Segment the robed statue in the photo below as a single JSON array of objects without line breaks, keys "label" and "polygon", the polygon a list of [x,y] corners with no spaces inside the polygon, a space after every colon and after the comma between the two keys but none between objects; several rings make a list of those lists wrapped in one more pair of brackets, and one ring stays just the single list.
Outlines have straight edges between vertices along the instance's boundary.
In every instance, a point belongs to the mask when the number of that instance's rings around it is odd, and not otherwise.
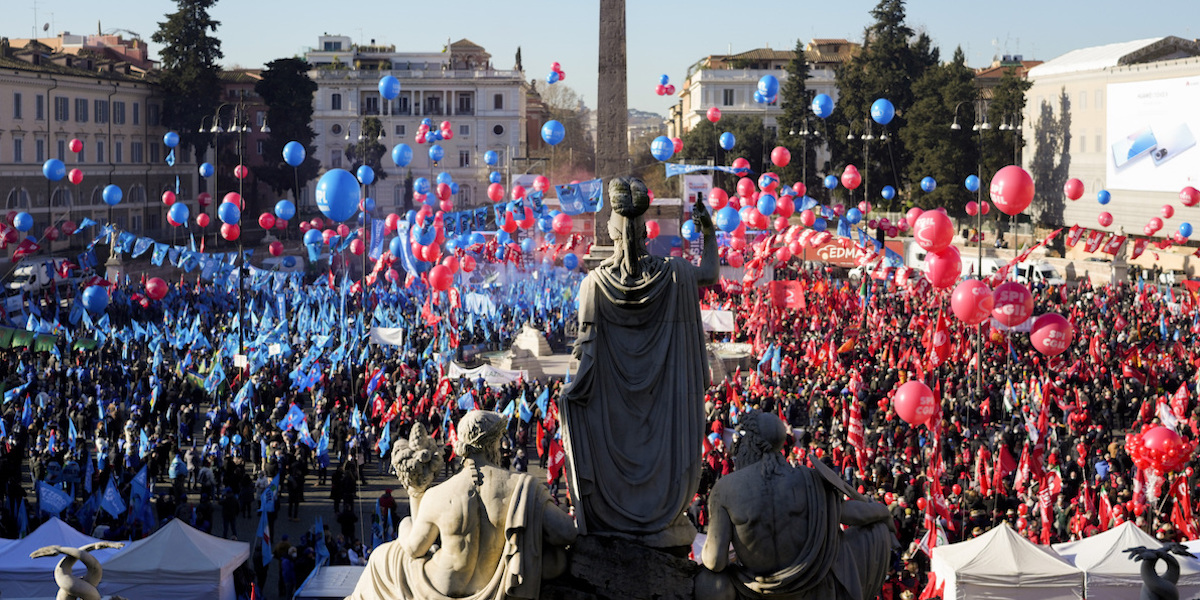
[{"label": "robed statue", "polygon": [[588,273],[579,290],[579,333],[573,352],[579,363],[577,377],[564,388],[559,405],[563,427],[569,488],[580,533],[625,535],[651,547],[688,546],[696,533],[683,514],[698,487],[704,422],[703,395],[710,381],[699,301],[699,287],[715,284],[719,276],[715,230],[703,203],[693,205],[693,218],[705,239],[700,268],[683,259],[652,256],[646,249],[644,215],[651,201],[646,187],[640,179],[622,177],[611,180],[609,191],[612,213],[607,226],[614,244],[614,254]]}]

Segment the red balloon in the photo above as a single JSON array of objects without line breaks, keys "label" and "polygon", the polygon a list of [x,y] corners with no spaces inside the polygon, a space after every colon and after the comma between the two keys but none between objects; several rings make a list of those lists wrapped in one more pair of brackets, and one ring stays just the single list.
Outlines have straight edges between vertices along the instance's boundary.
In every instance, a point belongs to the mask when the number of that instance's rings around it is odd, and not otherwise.
[{"label": "red balloon", "polygon": [[517,224],[512,215],[511,211],[505,211],[505,219],[502,225],[501,224],[501,229],[507,233],[511,233],[515,232],[517,228]]},{"label": "red balloon", "polygon": [[935,407],[935,399],[932,390],[925,384],[919,381],[913,380],[900,386],[896,391],[893,403],[898,416],[912,426],[916,426],[926,423],[934,413]]},{"label": "red balloon", "polygon": [[520,200],[524,198],[526,194],[526,190],[522,185],[517,185],[512,188],[511,196],[513,200]]},{"label": "red balloon", "polygon": [[1047,313],[1037,318],[1034,322],[1030,332],[1030,339],[1035,348],[1040,352],[1048,356],[1057,356],[1068,349],[1072,341],[1074,330],[1070,322],[1062,316],[1054,313]]},{"label": "red balloon", "polygon": [[794,213],[795,207],[794,201],[792,197],[788,195],[782,195],[777,200],[775,214],[782,218],[787,219]]},{"label": "red balloon", "polygon": [[955,288],[951,297],[951,307],[956,317],[968,325],[977,325],[990,317],[994,306],[994,294],[987,284],[979,280],[971,279],[959,283]]},{"label": "red balloon", "polygon": [[1103,227],[1107,227],[1111,225],[1113,221],[1113,216],[1109,213],[1105,211],[1100,213],[1097,218],[1098,224]]},{"label": "red balloon", "polygon": [[775,259],[779,262],[785,262],[789,261],[792,257],[792,253],[790,249],[786,246],[776,249],[775,255]]},{"label": "red balloon", "polygon": [[82,141],[76,138],[70,140],[69,145],[70,150],[74,153],[78,153],[82,151],[84,146]]},{"label": "red balloon", "polygon": [[350,242],[349,249],[353,255],[357,256],[361,256],[364,251],[364,244],[362,238],[356,238]]},{"label": "red balloon", "polygon": [[349,227],[345,224],[339,224],[336,229],[336,234],[344,238],[348,235],[350,231]]},{"label": "red balloon", "polygon": [[428,276],[429,282],[432,288],[437,291],[445,291],[449,289],[453,282],[453,273],[445,266],[440,264],[433,267],[430,271]]},{"label": "red balloon", "polygon": [[806,227],[811,227],[815,222],[816,217],[812,210],[806,209],[800,213],[800,217],[802,224]]},{"label": "red balloon", "polygon": [[1084,185],[1082,181],[1076,178],[1070,178],[1064,185],[1064,193],[1070,201],[1078,200],[1083,195],[1084,189]]},{"label": "red balloon", "polygon": [[913,225],[913,236],[917,244],[928,252],[939,252],[950,246],[954,235],[954,227],[949,217],[938,211],[925,211],[915,221]]},{"label": "red balloon", "polygon": [[1028,521],[1026,517],[1022,516],[1017,519],[1016,524],[1018,531],[1024,532],[1028,526]]},{"label": "red balloon", "polygon": [[399,215],[395,213],[389,213],[385,218],[385,229],[387,233],[392,232],[396,230],[400,219]]},{"label": "red balloon", "polygon": [[771,153],[771,160],[774,165],[778,167],[784,167],[788,165],[791,158],[790,151],[786,148],[782,146],[776,146]]},{"label": "red balloon", "polygon": [[476,266],[476,262],[474,258],[470,256],[464,256],[460,262],[460,267],[462,271],[468,273],[473,272]]},{"label": "red balloon", "polygon": [[1034,196],[1035,188],[1032,178],[1027,171],[1017,165],[1009,165],[999,170],[993,177],[991,181],[989,191],[992,202],[1004,213],[1011,216],[1018,214],[1030,205]]},{"label": "red balloon", "polygon": [[754,194],[756,190],[754,181],[748,177],[742,177],[738,182],[736,188],[738,195],[743,198],[749,198]]},{"label": "red balloon", "polygon": [[565,213],[560,213],[552,219],[552,230],[557,235],[569,235],[573,228],[573,220],[571,216]]},{"label": "red balloon", "polygon": [[63,234],[67,235],[71,235],[75,233],[78,229],[78,228],[75,222],[70,220],[67,220],[62,223],[61,228]]},{"label": "red balloon", "polygon": [[1179,196],[1180,202],[1185,206],[1192,207],[1200,203],[1200,191],[1191,186],[1187,186],[1180,191]]},{"label": "red balloon", "polygon": [[284,248],[282,243],[278,241],[273,241],[268,245],[268,249],[271,255],[275,257],[278,257],[282,255]]},{"label": "red balloon", "polygon": [[1173,217],[1175,212],[1174,207],[1168,204],[1164,204],[1161,208],[1161,214],[1163,219],[1169,219]]},{"label": "red balloon", "polygon": [[445,183],[438,183],[435,189],[435,193],[436,197],[440,200],[446,200],[450,198],[451,194],[451,189],[449,185]]},{"label": "red balloon", "polygon": [[729,247],[733,250],[739,252],[743,251],[746,246],[746,239],[742,236],[732,235],[729,239]]},{"label": "red balloon", "polygon": [[310,222],[311,227],[315,229],[323,229],[324,223],[321,218],[317,217],[318,218],[313,218]]},{"label": "red balloon", "polygon": [[743,254],[739,251],[735,252],[731,252],[726,256],[726,260],[730,267],[737,268],[741,268],[744,263],[744,258]]},{"label": "red balloon", "polygon": [[795,192],[799,196],[803,197],[806,193],[806,185],[802,182],[795,182],[792,187]]},{"label": "red balloon", "polygon": [[56,241],[59,237],[59,229],[53,226],[49,226],[43,230],[43,236],[47,238],[51,241]]},{"label": "red balloon", "polygon": [[268,212],[263,212],[260,216],[258,220],[259,225],[264,229],[271,229],[275,224],[276,219],[274,215]]},{"label": "red balloon", "polygon": [[979,211],[979,204],[975,201],[969,201],[965,206],[966,213],[970,216],[976,216]]},{"label": "red balloon", "polygon": [[744,169],[745,170],[750,170],[750,164],[748,160],[744,158],[740,157],[733,160],[731,164],[732,168],[740,171]]},{"label": "red balloon", "polygon": [[857,189],[861,183],[862,179],[861,175],[853,165],[848,165],[841,176],[841,182],[844,187],[851,190]]},{"label": "red balloon", "polygon": [[147,295],[155,300],[161,300],[168,294],[168,285],[165,280],[157,277],[153,277],[147,280],[145,287]]},{"label": "red balloon", "polygon": [[646,231],[646,239],[651,240],[657,238],[660,232],[660,224],[656,221],[652,220],[645,223]]},{"label": "red balloon", "polygon": [[656,84],[655,89],[655,94],[661,96],[666,95],[666,85],[659,83],[661,84]]},{"label": "red balloon", "polygon": [[79,168],[74,168],[69,171],[68,176],[69,181],[73,184],[77,185],[81,183],[83,179],[83,173]]},{"label": "red balloon", "polygon": [[681,152],[683,148],[683,143],[682,139],[678,137],[673,137],[675,138],[671,138],[674,148],[674,152],[677,153]]},{"label": "red balloon", "polygon": [[1163,220],[1158,217],[1154,217],[1149,220],[1149,224],[1152,229],[1156,232],[1162,229],[1164,225]]},{"label": "red balloon", "polygon": [[713,188],[709,193],[708,198],[711,211],[715,212],[725,207],[728,202],[728,195],[722,188]]},{"label": "red balloon", "polygon": [[176,200],[176,194],[172,191],[168,190],[163,192],[162,197],[162,201],[166,206],[170,206],[174,204]]},{"label": "red balloon", "polygon": [[237,179],[244,179],[249,173],[248,169],[243,165],[237,165],[234,170],[234,174]]},{"label": "red balloon", "polygon": [[196,217],[196,222],[198,226],[202,228],[206,228],[210,223],[211,219],[207,213],[199,213]]},{"label": "red balloon", "polygon": [[781,232],[787,229],[789,225],[789,222],[787,218],[782,216],[777,216],[774,221],[773,224],[774,229],[778,232]]},{"label": "red balloon", "polygon": [[925,257],[926,277],[936,289],[945,289],[955,284],[961,274],[962,267],[961,258],[957,248],[948,246],[940,252],[931,252]]},{"label": "red balloon", "polygon": [[706,113],[706,117],[710,122],[715,124],[720,120],[721,116],[721,112],[719,108],[713,106],[708,109]]},{"label": "red balloon", "polygon": [[1014,327],[1023,323],[1031,317],[1034,305],[1033,297],[1028,287],[1016,282],[1005,282],[996,288],[994,294],[994,308],[991,314],[997,321],[1008,327]]},{"label": "red balloon", "polygon": [[223,238],[229,241],[235,241],[240,235],[240,227],[235,224],[230,224],[226,223],[221,225],[221,234]]},{"label": "red balloon", "polygon": [[442,262],[441,264],[451,270],[451,274],[459,272],[460,265],[459,261],[456,257],[452,256],[447,256]]},{"label": "red balloon", "polygon": [[493,183],[488,186],[487,192],[488,198],[494,202],[499,202],[504,199],[505,191],[503,185],[499,183]]},{"label": "red balloon", "polygon": [[222,203],[233,203],[238,206],[239,210],[244,210],[245,206],[242,197],[236,192],[228,192],[223,198]]},{"label": "red balloon", "polygon": [[984,200],[981,204],[981,211],[984,216],[988,215],[990,211],[990,203]]},{"label": "red balloon", "polygon": [[952,494],[957,495],[961,495],[962,491],[962,489],[961,485],[956,483],[952,485]]},{"label": "red balloon", "polygon": [[311,223],[307,221],[301,221],[298,226],[299,230],[303,233],[306,233],[313,228]]},{"label": "red balloon", "polygon": [[331,239],[338,234],[334,230],[330,229],[322,230],[323,243],[327,245],[329,244]]},{"label": "red balloon", "polygon": [[915,226],[915,222],[924,212],[924,210],[918,207],[913,207],[908,210],[905,215],[905,219],[909,226],[911,227]]},{"label": "red balloon", "polygon": [[916,502],[917,507],[919,511],[924,511],[928,505],[928,500],[924,497],[919,497]]}]

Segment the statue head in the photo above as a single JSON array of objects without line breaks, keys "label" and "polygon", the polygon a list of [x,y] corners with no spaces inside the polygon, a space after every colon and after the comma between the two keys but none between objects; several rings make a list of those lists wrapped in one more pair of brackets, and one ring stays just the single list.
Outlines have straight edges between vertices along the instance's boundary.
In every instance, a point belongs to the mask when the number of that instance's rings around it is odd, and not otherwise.
[{"label": "statue head", "polygon": [[644,244],[645,230],[641,217],[649,207],[650,201],[648,190],[644,183],[638,178],[624,176],[611,179],[609,186],[609,199],[613,210],[608,222],[608,231],[614,243],[615,255],[620,258],[619,263],[626,276],[636,277],[641,274],[637,262],[640,256],[646,253]]},{"label": "statue head", "polygon": [[734,446],[734,461],[736,467],[743,468],[761,461],[765,457],[773,456],[782,461],[781,451],[785,445],[788,431],[786,426],[776,415],[751,409],[744,414],[738,424],[739,437]]},{"label": "statue head", "polygon": [[506,419],[498,413],[493,411],[471,410],[459,422],[457,428],[457,440],[454,445],[455,453],[463,457],[480,458],[494,464],[500,464],[500,442],[506,427]]}]

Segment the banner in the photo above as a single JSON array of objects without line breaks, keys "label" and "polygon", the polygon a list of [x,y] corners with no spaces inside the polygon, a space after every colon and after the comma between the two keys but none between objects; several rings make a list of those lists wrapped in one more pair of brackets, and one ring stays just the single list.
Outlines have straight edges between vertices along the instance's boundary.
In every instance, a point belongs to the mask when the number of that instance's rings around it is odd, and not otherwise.
[{"label": "banner", "polygon": [[574,184],[560,185],[554,186],[560,203],[560,210],[569,215],[576,215],[586,212],[598,212],[603,206],[603,185],[601,179],[594,179]]},{"label": "banner", "polygon": [[1103,247],[1102,251],[1108,254],[1115,256],[1128,237],[1122,235],[1118,236],[1114,235]]},{"label": "banner", "polygon": [[369,338],[369,343],[376,345],[390,345],[403,346],[404,328],[378,327],[371,327]]},{"label": "banner", "polygon": [[1107,232],[1093,230],[1088,232],[1087,239],[1085,245],[1085,251],[1089,253],[1094,253],[1102,246],[1104,242],[1109,236]]},{"label": "banner", "polygon": [[751,170],[747,168],[735,168],[727,166],[693,165],[674,163],[665,163],[666,177],[669,178],[673,176],[691,173],[699,171],[713,170],[741,176],[752,174]]},{"label": "banner", "polygon": [[1066,246],[1068,248],[1072,248],[1078,243],[1086,229],[1076,224],[1071,227],[1065,240]]},{"label": "banner", "polygon": [[803,309],[805,305],[803,291],[798,281],[772,281],[770,284],[770,292],[773,306],[777,308],[796,309]]},{"label": "banner", "polygon": [[709,310],[701,310],[701,318],[705,332],[731,332],[735,331],[735,325],[733,311]]}]

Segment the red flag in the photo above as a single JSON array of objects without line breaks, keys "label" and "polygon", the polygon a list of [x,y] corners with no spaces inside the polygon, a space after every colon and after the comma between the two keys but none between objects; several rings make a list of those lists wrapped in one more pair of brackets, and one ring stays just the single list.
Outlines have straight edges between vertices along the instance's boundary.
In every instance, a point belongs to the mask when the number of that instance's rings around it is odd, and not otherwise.
[{"label": "red flag", "polygon": [[1051,535],[1052,514],[1051,499],[1052,496],[1048,478],[1043,477],[1038,494],[1038,504],[1041,514],[1041,539],[1040,543],[1043,545],[1049,545],[1051,541],[1050,533]]},{"label": "red flag", "polygon": [[777,308],[795,309],[799,309],[803,308],[803,292],[798,281],[772,281],[770,284],[770,293],[772,305]]},{"label": "red flag", "polygon": [[1171,486],[1171,493],[1174,497],[1174,507],[1172,513],[1172,522],[1184,535],[1187,539],[1195,539],[1199,535],[1190,500],[1187,487],[1187,479],[1183,476],[1177,476]]},{"label": "red flag", "polygon": [[1126,240],[1127,236],[1120,236],[1114,235],[1104,245],[1102,251],[1108,254],[1115,256]]},{"label": "red flag", "polygon": [[550,443],[547,465],[548,475],[548,482],[554,482],[560,475],[564,466],[566,456],[560,441],[554,438]]},{"label": "red flag", "polygon": [[1031,468],[1028,444],[1023,449],[1016,472],[1013,485],[1014,489],[1020,493],[1024,493],[1026,483],[1029,479],[1031,474]]},{"label": "red flag", "polygon": [[1150,240],[1147,238],[1139,238],[1134,241],[1132,248],[1132,253],[1131,258],[1135,259],[1142,255]]},{"label": "red flag", "polygon": [[1076,224],[1071,227],[1065,239],[1066,247],[1071,248],[1075,246],[1082,236],[1086,229]]},{"label": "red flag", "polygon": [[1099,527],[1101,531],[1106,531],[1110,528],[1112,519],[1112,505],[1107,492],[1101,491],[1099,494],[1099,498],[1097,514],[1099,519]]},{"label": "red flag", "polygon": [[936,367],[945,362],[950,354],[951,347],[950,333],[946,322],[940,310],[937,319],[930,336],[928,349],[929,353],[929,363],[931,367]]},{"label": "red flag", "polygon": [[1092,230],[1088,232],[1087,239],[1085,245],[1085,251],[1089,253],[1093,253],[1097,251],[1109,237],[1109,234],[1105,232]]},{"label": "red flag", "polygon": [[1175,415],[1188,415],[1189,400],[1186,383],[1180,385],[1173,397],[1171,403],[1171,407]]},{"label": "red flag", "polygon": [[850,411],[848,434],[848,441],[855,451],[855,457],[860,472],[865,472],[864,433],[864,427],[861,412],[861,408],[857,399],[849,396]]},{"label": "red flag", "polygon": [[17,248],[12,255],[12,262],[18,262],[26,256],[35,253],[41,249],[41,246],[34,242],[32,238],[28,237],[21,241]]},{"label": "red flag", "polygon": [[14,231],[14,229],[7,224],[0,221],[0,249],[7,248],[8,244],[8,236],[10,231]]}]

